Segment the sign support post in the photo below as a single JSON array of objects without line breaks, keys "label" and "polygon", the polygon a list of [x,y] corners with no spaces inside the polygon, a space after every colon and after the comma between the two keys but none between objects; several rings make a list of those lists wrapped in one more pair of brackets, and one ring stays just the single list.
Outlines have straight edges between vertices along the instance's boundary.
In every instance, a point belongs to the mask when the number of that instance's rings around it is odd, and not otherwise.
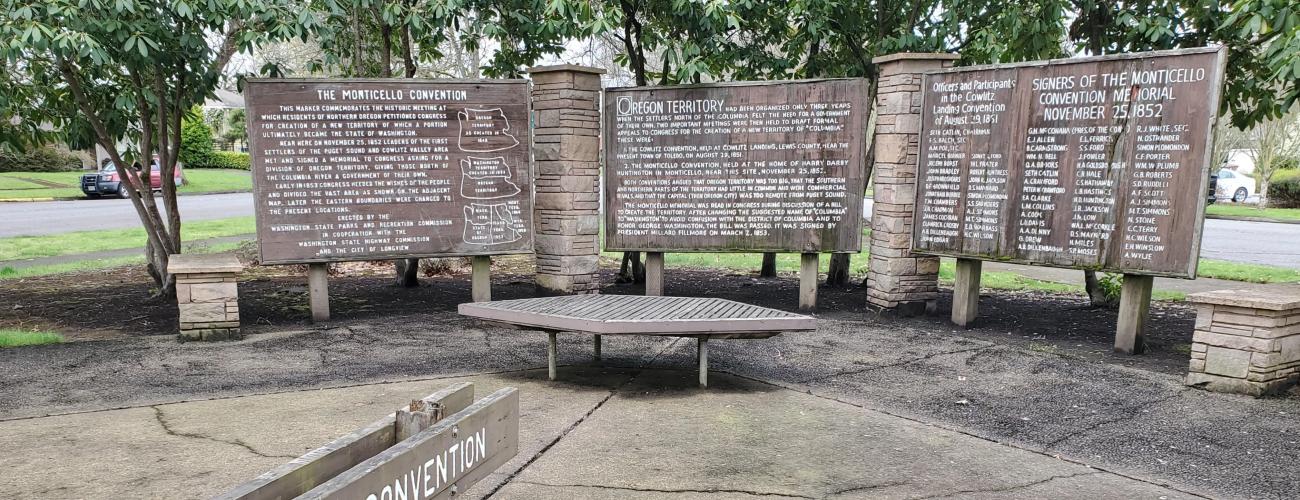
[{"label": "sign support post", "polygon": [[978,315],[979,294],[982,266],[982,261],[976,259],[958,258],[956,262],[956,267],[951,318],[952,322],[961,327],[969,328]]},{"label": "sign support post", "polygon": [[491,256],[472,256],[472,263],[471,294],[473,302],[487,302],[491,301],[491,285],[490,276]]},{"label": "sign support post", "polygon": [[311,315],[313,322],[324,322],[330,320],[330,314],[328,284],[328,264],[322,263],[310,263],[308,267],[308,276],[309,300]]},{"label": "sign support post", "polygon": [[816,308],[818,277],[819,253],[803,253],[801,255],[799,309],[806,311],[810,311]]},{"label": "sign support post", "polygon": [[646,252],[644,269],[645,275],[645,295],[650,296],[660,296],[664,295],[664,252]]},{"label": "sign support post", "polygon": [[1145,350],[1144,329],[1149,310],[1154,277],[1146,275],[1124,274],[1121,292],[1114,351],[1127,354],[1142,354]]}]

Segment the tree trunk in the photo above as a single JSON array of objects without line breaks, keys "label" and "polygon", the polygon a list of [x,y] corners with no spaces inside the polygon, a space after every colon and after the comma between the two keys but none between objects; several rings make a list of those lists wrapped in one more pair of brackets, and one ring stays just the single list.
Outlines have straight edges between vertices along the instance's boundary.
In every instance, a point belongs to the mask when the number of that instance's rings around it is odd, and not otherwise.
[{"label": "tree trunk", "polygon": [[1270,181],[1265,175],[1259,175],[1259,180],[1261,185],[1258,192],[1258,203],[1257,208],[1261,210],[1267,208],[1268,200],[1268,190],[1270,185]]},{"label": "tree trunk", "polygon": [[1093,307],[1107,307],[1111,303],[1110,299],[1102,288],[1098,279],[1095,271],[1091,270],[1084,270],[1085,280],[1085,290]]},{"label": "tree trunk", "polygon": [[765,278],[777,277],[777,262],[776,264],[777,254],[774,252],[765,252],[763,255],[759,276]]},{"label": "tree trunk", "polygon": [[827,285],[840,286],[844,286],[848,285],[850,272],[850,259],[851,255],[846,253],[833,253],[830,260],[826,283]]},{"label": "tree trunk", "polygon": [[645,283],[645,273],[641,258],[640,252],[624,252],[620,266],[620,272],[616,279],[617,283]]},{"label": "tree trunk", "polygon": [[419,270],[419,258],[402,259],[394,260],[396,279],[395,284],[400,287],[413,288],[419,286],[418,276]]}]

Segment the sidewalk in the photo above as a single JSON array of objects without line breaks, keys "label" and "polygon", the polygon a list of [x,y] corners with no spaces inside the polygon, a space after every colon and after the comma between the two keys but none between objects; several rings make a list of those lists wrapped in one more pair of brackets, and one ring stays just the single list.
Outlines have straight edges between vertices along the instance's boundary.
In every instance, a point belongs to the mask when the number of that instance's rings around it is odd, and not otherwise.
[{"label": "sidewalk", "polygon": [[692,497],[709,498],[901,498],[984,495],[997,497],[1188,498],[1185,494],[1124,476],[840,402],[736,377],[718,376],[710,390],[691,389],[693,374],[680,371],[581,368],[564,370],[564,381],[546,382],[544,370],[382,384],[150,406],[0,423],[0,440],[11,453],[0,455],[0,466],[16,481],[0,483],[1,497],[123,498],[128,497],[207,497],[219,493],[373,420],[409,401],[461,381],[474,381],[479,397],[507,384],[521,389],[521,442],[519,456],[465,494],[468,498],[577,499]]},{"label": "sidewalk", "polygon": [[[1199,278],[1192,280],[1156,277],[1154,281],[1154,289],[1187,293],[1195,293],[1220,290],[1251,290],[1276,289],[1280,287],[1293,288],[1300,291],[1300,284],[1264,284],[1209,278]],[[985,261],[982,268],[985,271],[998,271],[1011,272],[1034,279],[1076,285],[1082,287],[1084,283],[1084,274],[1081,270],[1034,266]]]}]

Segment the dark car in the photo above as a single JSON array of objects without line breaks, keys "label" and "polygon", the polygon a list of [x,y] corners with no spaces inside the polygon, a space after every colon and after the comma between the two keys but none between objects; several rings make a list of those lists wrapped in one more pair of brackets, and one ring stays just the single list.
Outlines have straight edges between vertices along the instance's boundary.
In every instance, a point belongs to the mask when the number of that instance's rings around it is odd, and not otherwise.
[{"label": "dark car", "polygon": [[[83,193],[92,198],[107,195],[116,196],[120,198],[128,198],[128,192],[122,184],[126,181],[113,163],[106,163],[99,172],[84,174],[81,179],[80,186]],[[159,191],[163,188],[159,163],[151,162],[151,169],[150,182],[152,190]],[[179,187],[183,182],[182,170],[181,165],[177,164],[174,174],[175,185]]]},{"label": "dark car", "polygon": [[1217,191],[1218,175],[1212,173],[1209,177],[1209,186],[1208,191],[1207,204],[1215,204],[1217,196],[1216,195]]}]

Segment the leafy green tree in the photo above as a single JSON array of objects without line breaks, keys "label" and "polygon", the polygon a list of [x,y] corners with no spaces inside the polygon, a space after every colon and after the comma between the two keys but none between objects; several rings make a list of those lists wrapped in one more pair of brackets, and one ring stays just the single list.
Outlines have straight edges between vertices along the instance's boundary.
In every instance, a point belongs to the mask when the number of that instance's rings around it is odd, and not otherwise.
[{"label": "leafy green tree", "polygon": [[[0,87],[0,102],[12,104],[5,110],[26,126],[44,123],[57,127],[83,125],[118,167],[158,162],[162,178],[171,179],[180,153],[182,123],[187,112],[211,94],[233,54],[267,41],[300,36],[316,26],[316,19],[292,0],[46,0],[39,2],[0,0],[0,36],[8,42],[0,45],[0,56],[12,78],[22,81],[24,87]],[[148,236],[147,266],[162,295],[172,295],[175,279],[166,271],[169,255],[181,253],[181,220],[174,183],[162,181],[161,202],[149,190],[151,169],[119,168],[132,204]],[[17,108],[12,103],[27,103],[31,107]]]}]

